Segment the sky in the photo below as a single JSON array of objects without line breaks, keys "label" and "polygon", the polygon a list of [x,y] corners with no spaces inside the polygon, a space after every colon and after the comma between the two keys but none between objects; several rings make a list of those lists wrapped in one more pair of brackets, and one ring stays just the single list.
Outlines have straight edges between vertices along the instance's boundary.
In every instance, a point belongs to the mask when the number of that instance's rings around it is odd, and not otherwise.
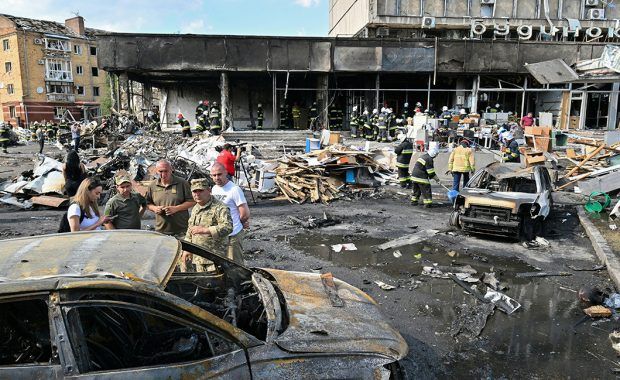
[{"label": "sky", "polygon": [[78,14],[85,18],[85,26],[114,32],[145,33],[178,33],[236,35],[311,36],[327,36],[328,28],[328,0],[180,0],[176,2],[160,0],[128,0],[82,1],[70,0],[61,1],[45,0],[0,0],[0,13],[30,18],[61,22]]}]

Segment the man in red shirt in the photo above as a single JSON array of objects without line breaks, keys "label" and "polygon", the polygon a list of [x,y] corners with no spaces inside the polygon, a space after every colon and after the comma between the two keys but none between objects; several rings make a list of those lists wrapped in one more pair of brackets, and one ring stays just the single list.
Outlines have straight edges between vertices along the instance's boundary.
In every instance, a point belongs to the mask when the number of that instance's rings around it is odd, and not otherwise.
[{"label": "man in red shirt", "polygon": [[236,155],[231,154],[231,150],[232,146],[227,143],[223,145],[222,150],[216,160],[218,162],[222,164],[225,168],[230,180],[235,174],[235,162],[239,160],[240,154],[241,149],[237,149]]},{"label": "man in red shirt", "polygon": [[522,117],[521,122],[521,126],[524,127],[534,126],[535,122],[535,118],[534,120],[533,115],[530,111],[529,113],[528,111],[527,116]]}]

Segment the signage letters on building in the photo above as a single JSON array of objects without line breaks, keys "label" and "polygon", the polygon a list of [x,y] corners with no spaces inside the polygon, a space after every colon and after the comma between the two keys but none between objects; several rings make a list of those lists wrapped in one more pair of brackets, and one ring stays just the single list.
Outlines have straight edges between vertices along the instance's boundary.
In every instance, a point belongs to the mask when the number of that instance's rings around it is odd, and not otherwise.
[{"label": "signage letters on building", "polygon": [[[568,26],[557,27],[555,26],[540,25],[536,27],[532,25],[522,24],[515,28],[520,40],[529,40],[533,38],[535,29],[539,31],[539,35],[551,38],[560,33],[562,37],[568,37],[570,36],[579,37],[582,32],[589,38],[596,38],[606,36],[606,37],[620,40],[620,20],[615,20],[615,27],[600,27],[594,26],[586,28],[577,27],[572,29]],[[471,22],[470,34],[471,38],[478,38],[484,34],[489,28],[484,24],[485,20],[478,19]],[[510,24],[506,20],[504,24],[494,23],[493,30],[494,37],[504,37],[509,35],[510,31]]]}]

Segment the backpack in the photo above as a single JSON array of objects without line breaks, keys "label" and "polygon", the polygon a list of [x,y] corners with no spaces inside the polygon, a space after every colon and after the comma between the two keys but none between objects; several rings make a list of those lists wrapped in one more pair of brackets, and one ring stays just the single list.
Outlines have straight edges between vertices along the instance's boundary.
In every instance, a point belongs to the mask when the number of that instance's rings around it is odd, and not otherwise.
[{"label": "backpack", "polygon": [[[59,224],[58,233],[62,233],[71,232],[70,225],[68,219],[68,212],[67,210],[62,216]],[[85,213],[80,206],[80,218],[79,220],[80,224],[81,224],[85,217]]]}]

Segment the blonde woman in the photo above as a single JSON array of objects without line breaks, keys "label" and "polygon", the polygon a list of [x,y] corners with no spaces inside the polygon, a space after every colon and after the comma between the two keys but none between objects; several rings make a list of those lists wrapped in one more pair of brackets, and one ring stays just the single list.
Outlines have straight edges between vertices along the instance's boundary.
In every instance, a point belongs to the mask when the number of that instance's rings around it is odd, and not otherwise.
[{"label": "blonde woman", "polygon": [[109,222],[110,218],[101,214],[98,207],[98,201],[103,190],[101,183],[93,179],[87,178],[82,181],[74,198],[74,203],[68,208],[67,216],[71,232],[84,231],[88,231],[100,229],[103,224]]}]

